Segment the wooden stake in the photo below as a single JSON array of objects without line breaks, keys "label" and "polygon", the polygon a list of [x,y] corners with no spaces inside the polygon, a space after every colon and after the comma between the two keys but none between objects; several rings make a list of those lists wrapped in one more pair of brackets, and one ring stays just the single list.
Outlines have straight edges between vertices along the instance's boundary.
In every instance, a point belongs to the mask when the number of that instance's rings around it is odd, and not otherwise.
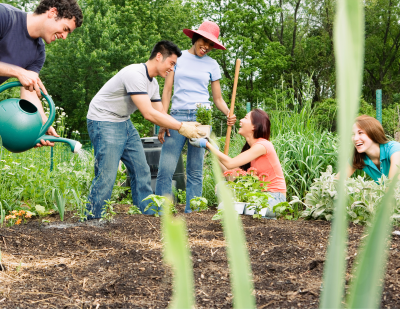
[{"label": "wooden stake", "polygon": [[[238,79],[241,61],[242,60],[238,59],[236,61],[235,72],[234,83],[232,95],[231,104],[229,115],[230,116],[232,116],[234,113],[234,109],[236,94]],[[230,138],[232,126],[228,126],[227,128],[226,141],[224,152],[227,156],[229,151]]]}]

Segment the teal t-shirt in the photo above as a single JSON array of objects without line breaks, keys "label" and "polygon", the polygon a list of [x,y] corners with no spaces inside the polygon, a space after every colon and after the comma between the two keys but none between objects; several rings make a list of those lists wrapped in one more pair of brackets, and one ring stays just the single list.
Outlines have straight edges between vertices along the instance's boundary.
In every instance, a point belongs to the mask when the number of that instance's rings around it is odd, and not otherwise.
[{"label": "teal t-shirt", "polygon": [[396,152],[400,151],[400,143],[393,141],[391,141],[385,144],[380,144],[380,169],[375,165],[367,155],[365,155],[364,160],[365,165],[362,171],[366,172],[376,183],[384,174],[388,178],[390,167],[390,159],[392,155]]}]

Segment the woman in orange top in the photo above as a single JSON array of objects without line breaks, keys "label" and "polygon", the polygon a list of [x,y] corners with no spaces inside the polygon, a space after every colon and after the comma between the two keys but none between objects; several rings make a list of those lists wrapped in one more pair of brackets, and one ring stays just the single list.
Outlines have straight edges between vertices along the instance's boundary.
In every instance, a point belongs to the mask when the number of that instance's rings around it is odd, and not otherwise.
[{"label": "woman in orange top", "polygon": [[[198,147],[207,148],[217,156],[221,164],[228,169],[233,169],[239,167],[244,170],[252,167],[256,168],[259,176],[264,176],[264,180],[268,182],[267,190],[274,198],[269,200],[270,208],[281,202],[286,201],[286,185],[281,165],[279,159],[273,146],[270,140],[270,120],[267,113],[259,109],[255,109],[249,113],[244,118],[240,120],[240,128],[238,133],[246,139],[246,143],[238,156],[231,158],[220,151],[215,147],[206,139],[194,139],[190,140],[191,144]],[[267,212],[267,216],[272,216],[272,213]]]}]

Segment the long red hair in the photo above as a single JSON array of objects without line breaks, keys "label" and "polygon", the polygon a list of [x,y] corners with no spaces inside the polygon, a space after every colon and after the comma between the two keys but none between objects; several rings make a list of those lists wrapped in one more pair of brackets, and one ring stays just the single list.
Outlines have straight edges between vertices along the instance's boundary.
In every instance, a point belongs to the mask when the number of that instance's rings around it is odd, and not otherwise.
[{"label": "long red hair", "polygon": [[[356,118],[355,123],[361,130],[363,130],[372,141],[378,144],[384,144],[388,142],[388,140],[386,136],[383,128],[381,124],[378,120],[373,117],[366,115],[362,115]],[[354,151],[353,162],[353,168],[358,169],[363,169],[365,165],[364,161],[365,155],[364,153],[358,153],[355,147]]]}]

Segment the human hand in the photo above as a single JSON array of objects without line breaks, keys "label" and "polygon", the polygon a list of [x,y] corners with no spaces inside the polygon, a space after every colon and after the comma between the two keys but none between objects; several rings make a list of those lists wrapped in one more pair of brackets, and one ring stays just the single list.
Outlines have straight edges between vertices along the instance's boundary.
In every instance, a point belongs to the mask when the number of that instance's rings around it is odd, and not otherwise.
[{"label": "human hand", "polygon": [[[35,148],[45,146],[51,146],[51,147],[55,145],[55,143],[54,142],[46,141],[43,139],[41,139],[41,143],[37,143],[35,147]],[[46,133],[48,134],[46,135],[56,136],[54,137],[59,137],[59,136],[55,130],[54,127],[51,126]]]},{"label": "human hand", "polygon": [[206,134],[206,132],[205,132],[198,128],[198,127],[200,124],[196,122],[182,122],[181,128],[178,131],[178,133],[190,139],[191,138],[200,138],[205,136]]},{"label": "human hand", "polygon": [[164,127],[160,127],[158,135],[158,138],[162,145],[165,141],[164,137],[166,133],[167,136],[170,136],[169,129]]},{"label": "human hand", "polygon": [[207,148],[207,142],[209,142],[212,146],[218,150],[219,150],[219,148],[215,141],[207,137],[205,138],[195,138],[189,139],[189,143],[194,146],[200,148]]},{"label": "human hand", "polygon": [[190,140],[189,138],[189,143],[193,146],[200,148],[206,148],[206,145],[208,140],[205,138],[191,138]]},{"label": "human hand", "polygon": [[40,89],[41,90],[42,90],[45,95],[48,95],[47,91],[39,77],[39,74],[33,71],[31,71],[20,68],[19,73],[17,76],[18,79],[21,83],[23,87],[27,90],[33,92],[34,90],[40,99],[41,95]]},{"label": "human hand", "polygon": [[228,113],[227,120],[227,125],[229,126],[233,126],[236,122],[236,115],[229,116],[229,115]]}]

